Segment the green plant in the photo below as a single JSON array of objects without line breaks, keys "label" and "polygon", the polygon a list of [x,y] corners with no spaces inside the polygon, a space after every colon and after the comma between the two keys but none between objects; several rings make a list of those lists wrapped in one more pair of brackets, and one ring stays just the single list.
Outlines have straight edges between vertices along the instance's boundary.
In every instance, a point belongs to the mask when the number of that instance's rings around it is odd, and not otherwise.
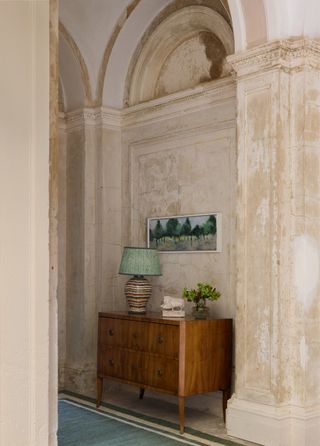
[{"label": "green plant", "polygon": [[201,308],[205,307],[206,299],[213,301],[218,299],[222,295],[216,288],[211,285],[207,283],[201,283],[201,282],[197,284],[197,288],[195,289],[184,288],[182,294],[183,298],[190,302],[194,302],[197,308]]}]

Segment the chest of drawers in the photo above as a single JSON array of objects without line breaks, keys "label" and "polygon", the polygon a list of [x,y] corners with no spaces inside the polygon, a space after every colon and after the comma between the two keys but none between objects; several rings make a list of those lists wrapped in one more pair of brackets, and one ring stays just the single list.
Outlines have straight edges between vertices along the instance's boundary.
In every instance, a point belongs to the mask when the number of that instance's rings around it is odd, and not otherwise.
[{"label": "chest of drawers", "polygon": [[98,330],[97,387],[97,407],[101,402],[104,378],[111,378],[140,387],[140,398],[143,398],[144,388],[177,395],[179,399],[179,410],[180,432],[184,432],[184,409],[185,397],[195,394],[221,390],[223,394],[223,410],[225,414],[227,400],[230,394],[232,355],[232,319],[217,319],[197,320],[192,318],[176,319],[165,319],[160,314],[152,313],[142,316],[130,315],[126,313],[99,313]]}]

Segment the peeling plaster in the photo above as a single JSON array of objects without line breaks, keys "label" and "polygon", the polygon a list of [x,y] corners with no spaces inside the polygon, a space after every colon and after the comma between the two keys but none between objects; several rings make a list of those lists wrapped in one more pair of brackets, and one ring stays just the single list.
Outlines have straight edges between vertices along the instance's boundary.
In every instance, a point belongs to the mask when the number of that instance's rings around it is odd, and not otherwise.
[{"label": "peeling plaster", "polygon": [[259,345],[257,353],[257,358],[259,363],[265,363],[269,361],[269,338],[270,340],[269,326],[267,322],[265,322],[267,321],[263,322],[259,328],[258,339],[258,345]]},{"label": "peeling plaster", "polygon": [[316,296],[316,293],[319,286],[320,259],[319,250],[319,246],[316,239],[306,234],[304,234],[295,238],[293,248],[293,257],[294,261],[293,266],[293,281],[296,292],[297,300],[304,306],[306,310],[311,306]]},{"label": "peeling plaster", "polygon": [[303,370],[304,370],[308,367],[307,366],[309,359],[309,352],[308,345],[307,345],[305,337],[303,336],[300,341],[299,345],[300,357],[300,365]]},{"label": "peeling plaster", "polygon": [[268,220],[269,212],[269,200],[265,198],[264,197],[261,201],[259,206],[257,210],[257,217],[259,218],[260,224],[259,228],[255,228],[257,232],[261,233],[261,235],[266,235],[266,225]]}]

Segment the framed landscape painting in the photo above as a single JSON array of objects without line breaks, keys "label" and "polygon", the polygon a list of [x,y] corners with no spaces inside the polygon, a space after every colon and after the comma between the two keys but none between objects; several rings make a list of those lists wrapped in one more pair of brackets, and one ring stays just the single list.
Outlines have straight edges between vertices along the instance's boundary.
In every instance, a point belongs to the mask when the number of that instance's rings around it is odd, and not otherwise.
[{"label": "framed landscape painting", "polygon": [[222,240],[221,231],[221,213],[210,213],[206,214],[188,215],[165,217],[147,218],[147,247],[154,248],[161,252],[221,252],[221,244]]}]

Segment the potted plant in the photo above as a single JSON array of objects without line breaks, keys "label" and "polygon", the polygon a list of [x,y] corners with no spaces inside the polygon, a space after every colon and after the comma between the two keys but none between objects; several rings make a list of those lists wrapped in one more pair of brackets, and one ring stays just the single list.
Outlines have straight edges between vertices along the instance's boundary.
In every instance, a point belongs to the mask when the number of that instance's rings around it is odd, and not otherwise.
[{"label": "potted plant", "polygon": [[218,299],[222,294],[214,287],[208,283],[201,283],[201,282],[197,284],[197,288],[195,289],[184,288],[182,294],[183,298],[190,302],[194,302],[194,306],[192,310],[192,313],[195,318],[206,318],[209,312],[209,308],[206,305],[206,299],[213,301]]}]

